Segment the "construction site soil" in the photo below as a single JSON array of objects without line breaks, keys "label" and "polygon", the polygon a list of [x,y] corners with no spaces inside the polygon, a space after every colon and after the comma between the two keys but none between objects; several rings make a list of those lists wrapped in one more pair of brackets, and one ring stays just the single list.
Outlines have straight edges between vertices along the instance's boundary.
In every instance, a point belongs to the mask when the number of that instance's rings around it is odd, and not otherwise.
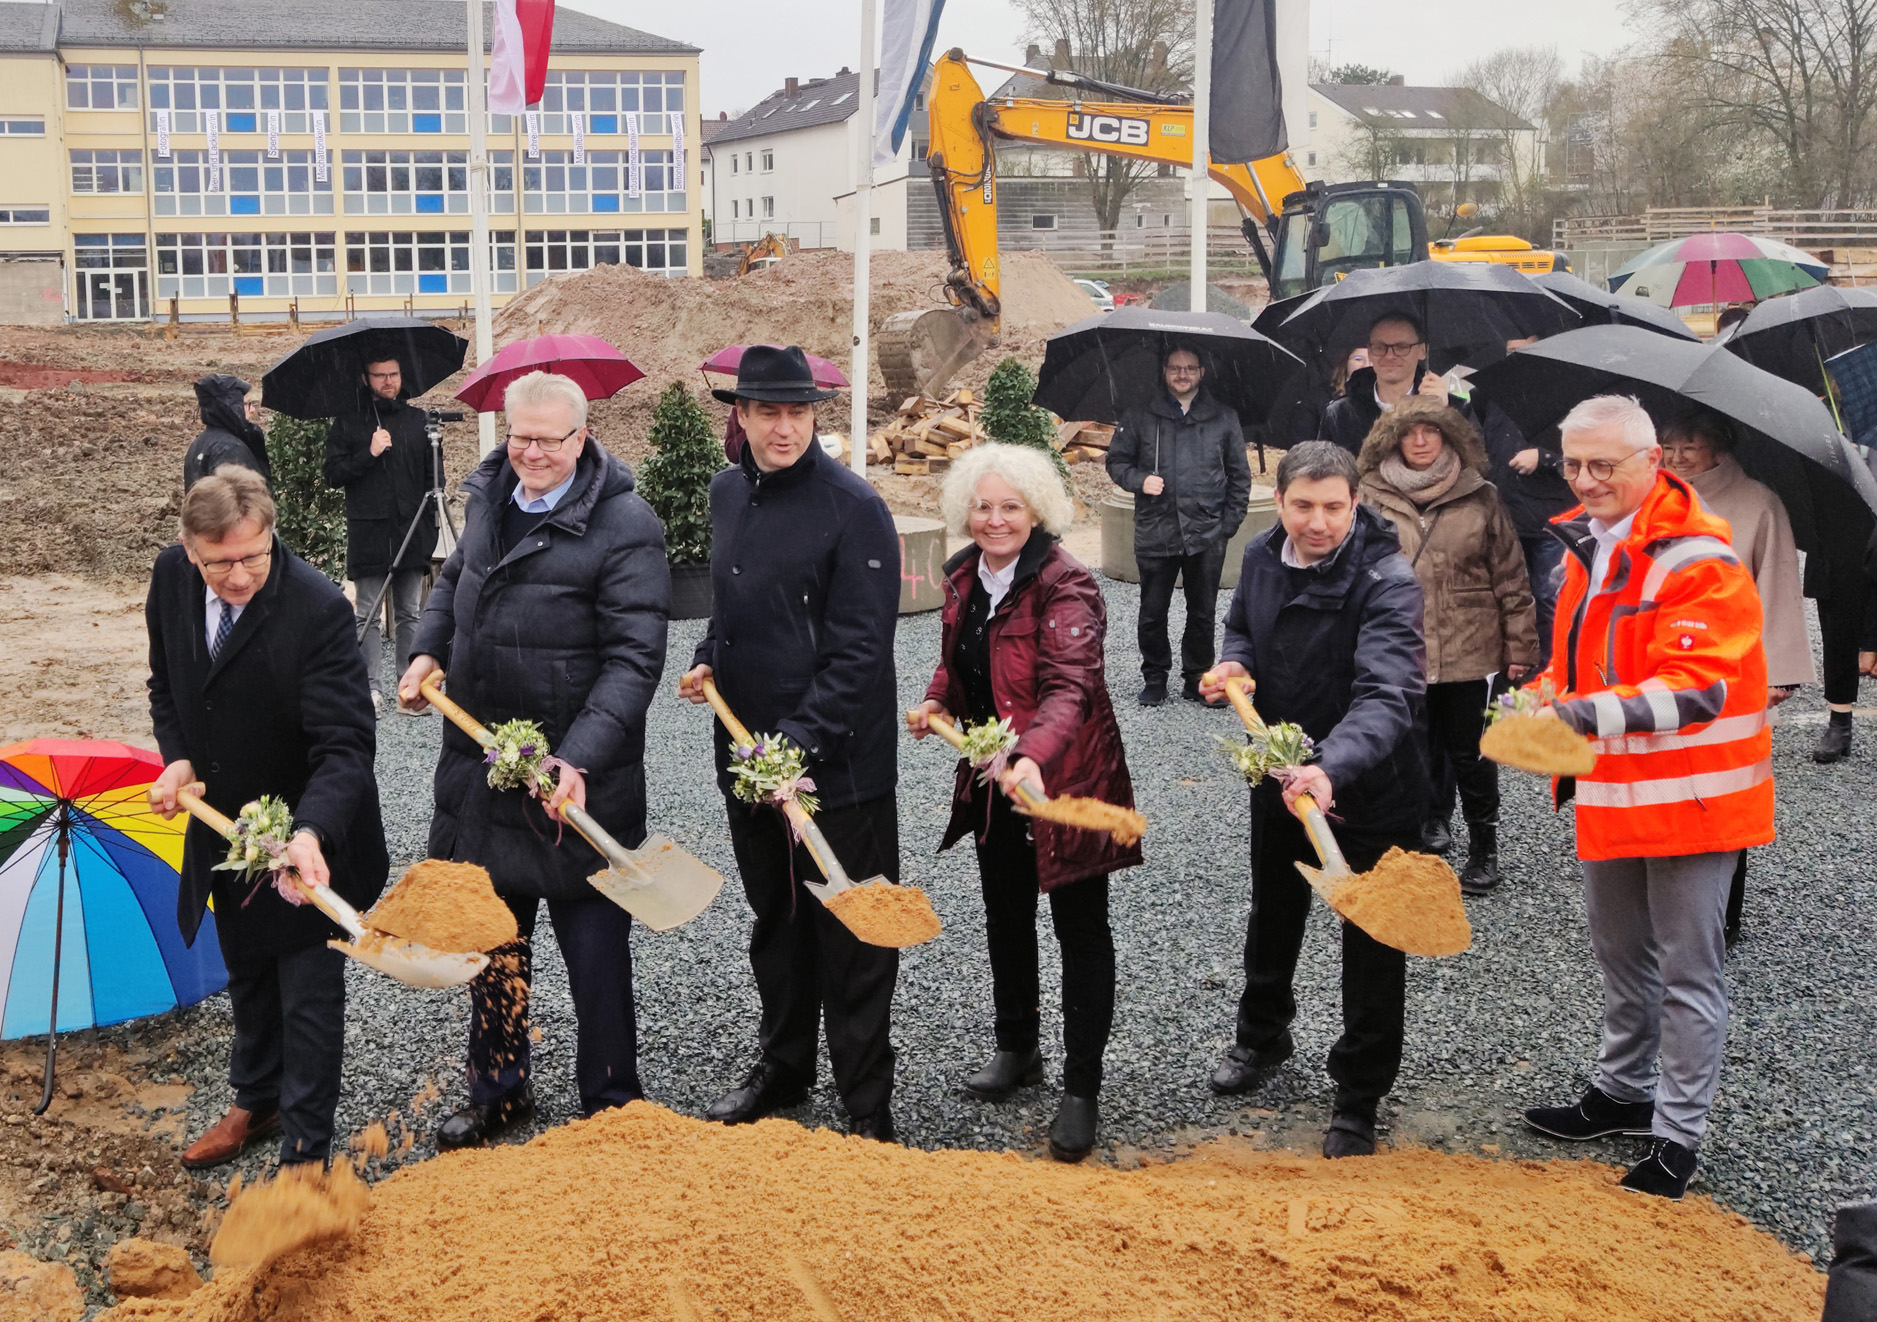
[{"label": "construction site soil", "polygon": [[[261,1269],[224,1269],[186,1300],[129,1300],[103,1317],[244,1322],[420,1317],[430,1322],[508,1322],[515,1318],[836,1319],[1344,1319],[1659,1322],[1728,1317],[1745,1322],[1812,1322],[1822,1305],[1822,1276],[1770,1237],[1699,1196],[1680,1204],[1623,1194],[1611,1168],[1587,1162],[1496,1161],[1407,1149],[1344,1162],[1254,1150],[1241,1141],[1205,1144],[1186,1160],[1124,1172],[970,1151],[921,1152],[773,1120],[726,1128],[637,1102],[516,1145],[448,1155],[400,1171],[377,1185],[354,1236],[285,1254]],[[341,1207],[322,1226],[346,1221]]]}]

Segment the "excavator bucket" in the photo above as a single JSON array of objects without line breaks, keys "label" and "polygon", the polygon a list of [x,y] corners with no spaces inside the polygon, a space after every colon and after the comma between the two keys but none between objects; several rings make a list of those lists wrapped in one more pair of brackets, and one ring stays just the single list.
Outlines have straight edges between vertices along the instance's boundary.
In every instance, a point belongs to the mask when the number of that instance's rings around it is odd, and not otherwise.
[{"label": "excavator bucket", "polygon": [[998,336],[989,330],[983,317],[971,308],[942,308],[901,313],[887,319],[877,339],[877,359],[888,395],[896,400],[920,393],[935,396],[943,395],[945,386],[961,368],[997,342]]}]

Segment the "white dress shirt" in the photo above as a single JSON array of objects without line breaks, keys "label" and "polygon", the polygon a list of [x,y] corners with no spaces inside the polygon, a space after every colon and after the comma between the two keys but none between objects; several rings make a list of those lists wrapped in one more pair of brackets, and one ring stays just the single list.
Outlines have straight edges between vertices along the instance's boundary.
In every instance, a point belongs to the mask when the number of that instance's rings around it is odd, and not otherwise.
[{"label": "white dress shirt", "polygon": [[991,614],[995,613],[1001,601],[1011,590],[1018,561],[1014,556],[1000,571],[991,571],[981,554],[978,567],[978,576],[989,597]]},{"label": "white dress shirt", "polygon": [[1630,535],[1636,511],[1632,512],[1611,526],[1593,517],[1589,521],[1588,527],[1596,541],[1597,547],[1593,562],[1590,580],[1591,591],[1593,595],[1602,589],[1606,580],[1614,550]]},{"label": "white dress shirt", "polygon": [[231,605],[217,596],[213,588],[205,584],[205,641],[212,651],[223,611],[231,613],[231,628],[241,615],[246,605]]}]

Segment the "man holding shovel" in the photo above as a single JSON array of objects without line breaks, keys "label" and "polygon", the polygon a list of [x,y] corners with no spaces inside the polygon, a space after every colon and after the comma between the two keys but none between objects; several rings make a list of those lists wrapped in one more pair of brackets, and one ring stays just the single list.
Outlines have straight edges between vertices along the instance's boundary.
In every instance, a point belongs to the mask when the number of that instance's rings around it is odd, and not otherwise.
[{"label": "man holding shovel", "polygon": [[1635,398],[1603,395],[1580,403],[1560,424],[1564,473],[1583,505],[1554,526],[1568,550],[1547,680],[1560,698],[1541,710],[1591,739],[1598,756],[1591,774],[1559,782],[1559,804],[1573,795],[1589,937],[1603,976],[1605,1010],[1601,1048],[1590,1088],[1576,1103],[1528,1109],[1526,1122],[1543,1133],[1577,1141],[1622,1134],[1650,1137],[1647,1153],[1621,1181],[1628,1190],[1680,1200],[1692,1180],[1720,1070],[1729,1009],[1724,970],[1726,906],[1740,850],[1772,842],[1774,801],[1761,604],[1753,578],[1732,547],[1728,523],[1709,512],[1686,482],[1664,471],[1653,422]]},{"label": "man holding shovel", "polygon": [[[1252,678],[1257,706],[1266,723],[1293,722],[1314,742],[1317,757],[1281,783],[1270,777],[1252,788],[1250,809],[1252,906],[1244,957],[1246,984],[1237,1012],[1236,1039],[1209,1079],[1220,1095],[1251,1091],[1294,1052],[1290,1026],[1297,1010],[1291,985],[1309,914],[1311,890],[1294,865],[1318,860],[1293,806],[1305,792],[1338,817],[1336,836],[1353,871],[1369,871],[1390,847],[1417,850],[1429,783],[1423,750],[1425,675],[1423,592],[1389,519],[1356,501],[1359,474],[1354,456],[1330,441],[1312,441],[1291,448],[1275,474],[1280,525],[1250,541],[1227,616],[1223,657],[1201,687],[1207,697],[1223,697],[1228,677]],[[1328,1070],[1337,1087],[1323,1155],[1339,1157],[1373,1154],[1377,1109],[1400,1070],[1405,1018],[1405,955],[1345,921],[1340,926],[1344,1033],[1329,1053]]]},{"label": "man holding shovel", "polygon": [[[834,394],[816,387],[802,349],[752,345],[741,359],[735,390],[712,392],[734,406],[748,438],[738,464],[718,474],[711,487],[713,609],[708,629],[681,684],[680,695],[703,704],[707,678],[755,736],[774,734],[801,750],[819,807],[814,819],[851,876],[898,878],[897,749],[899,722],[893,647],[900,585],[898,537],[886,505],[866,481],[829,458],[814,439],[815,403]],[[898,966],[897,950],[863,943],[796,879],[820,875],[809,852],[794,841],[782,812],[733,796],[728,735],[720,724],[714,728],[716,761],[738,867],[755,919],[749,954],[762,1003],[758,1061],[742,1082],[710,1106],[707,1117],[734,1125],[801,1103],[815,1078],[820,1022],[825,1014],[831,1067],[855,1134],[886,1141],[896,1138],[889,1107],[894,1065],[888,1022]]]},{"label": "man holding shovel", "polygon": [[517,918],[520,941],[492,952],[490,965],[472,984],[468,1103],[441,1125],[438,1146],[452,1149],[480,1143],[534,1111],[527,1007],[531,969],[530,939],[544,898],[565,960],[577,1022],[575,1072],[583,1115],[641,1098],[628,914],[587,882],[603,861],[558,815],[563,803],[579,805],[622,843],[634,848],[646,837],[645,714],[663,673],[669,588],[662,529],[627,468],[586,432],[587,398],[569,377],[535,371],[506,387],[507,447],[491,454],[463,484],[469,495],[462,538],[430,595],[398,697],[407,707],[425,708],[419,685],[431,672],[447,669],[450,697],[491,725],[516,719],[537,722],[553,752],[556,787],[545,805],[521,790],[492,789],[482,746],[454,725],[446,726],[436,773],[430,856],[482,865]]}]

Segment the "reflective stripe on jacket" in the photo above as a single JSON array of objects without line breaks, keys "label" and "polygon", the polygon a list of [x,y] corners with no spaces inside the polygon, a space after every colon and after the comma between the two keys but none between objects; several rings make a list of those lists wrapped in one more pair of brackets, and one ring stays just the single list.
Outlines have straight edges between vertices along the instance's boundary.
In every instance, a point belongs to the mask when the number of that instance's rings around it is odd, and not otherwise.
[{"label": "reflective stripe on jacket", "polygon": [[1592,740],[1599,756],[1593,772],[1575,782],[1578,853],[1585,860],[1684,855],[1759,846],[1774,839],[1771,751],[1761,605],[1753,579],[1731,547],[1727,523],[1702,507],[1686,483],[1664,472],[1635,515],[1629,535],[1612,553],[1604,585],[1588,592],[1596,545],[1581,507],[1559,517],[1552,526],[1571,551],[1554,624],[1554,656],[1547,676],[1559,694],[1558,715]]}]

